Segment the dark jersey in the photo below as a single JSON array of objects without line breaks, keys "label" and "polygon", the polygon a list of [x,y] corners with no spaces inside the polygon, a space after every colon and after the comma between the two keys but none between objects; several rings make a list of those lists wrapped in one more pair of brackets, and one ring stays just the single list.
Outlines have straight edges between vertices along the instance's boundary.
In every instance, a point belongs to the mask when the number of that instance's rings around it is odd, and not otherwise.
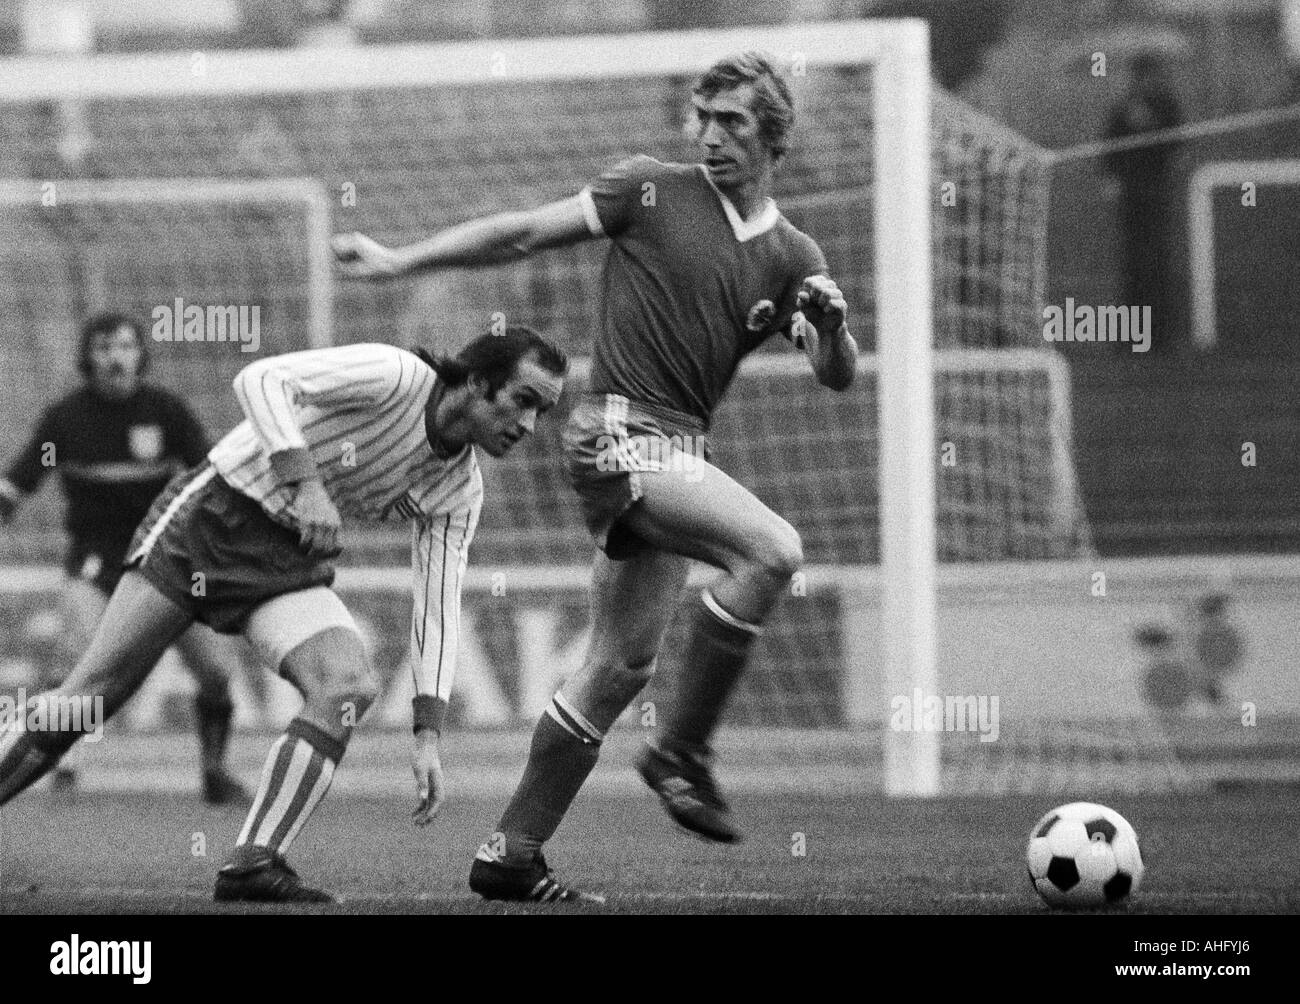
[{"label": "dark jersey", "polygon": [[177,469],[201,463],[210,445],[200,423],[181,399],[159,388],[143,384],[131,397],[121,401],[109,400],[85,385],[49,407],[39,421],[35,434],[7,471],[7,479],[25,494],[34,491],[49,471],[61,472],[67,501],[65,524],[74,540],[124,548],[154,500]]},{"label": "dark jersey", "polygon": [[600,327],[595,342],[591,389],[598,393],[614,393],[696,417],[706,426],[742,358],[770,336],[787,328],[796,307],[796,296],[804,278],[826,272],[826,262],[816,243],[782,216],[771,199],[756,219],[743,221],[733,205],[714,185],[703,165],[666,164],[644,155],[620,162],[580,193],[590,231],[613,239],[603,270]]}]

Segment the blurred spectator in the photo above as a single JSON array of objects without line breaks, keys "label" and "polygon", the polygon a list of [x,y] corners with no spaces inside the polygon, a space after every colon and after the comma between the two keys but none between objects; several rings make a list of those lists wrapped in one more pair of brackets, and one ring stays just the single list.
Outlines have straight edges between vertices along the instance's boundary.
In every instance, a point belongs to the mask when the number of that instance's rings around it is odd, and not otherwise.
[{"label": "blurred spectator", "polygon": [[1245,651],[1245,639],[1231,612],[1232,594],[1224,583],[1214,582],[1190,604],[1185,626],[1172,628],[1160,623],[1142,624],[1135,633],[1135,641],[1145,653],[1142,680],[1143,695],[1148,704],[1162,714],[1189,714],[1205,716],[1231,705],[1225,686],[1226,679],[1240,672]]},{"label": "blurred spectator", "polygon": [[1213,588],[1197,598],[1192,608],[1190,629],[1198,674],[1198,685],[1206,701],[1213,705],[1223,704],[1224,696],[1223,679],[1239,672],[1245,649],[1244,637],[1234,621],[1230,610],[1232,597],[1226,589]]},{"label": "blurred spectator", "polygon": [[1170,715],[1181,713],[1194,695],[1191,673],[1185,653],[1180,652],[1175,635],[1162,624],[1148,624],[1140,627],[1135,634],[1136,643],[1146,654],[1142,678],[1143,696],[1147,703],[1159,713]]},{"label": "blurred spectator", "polygon": [[[1121,182],[1120,219],[1126,305],[1151,306],[1153,351],[1170,348],[1175,296],[1170,264],[1176,205],[1176,196],[1172,165],[1177,152],[1175,143],[1159,141],[1134,149],[1117,152],[1107,156],[1106,167]],[[1131,89],[1112,107],[1106,132],[1106,139],[1120,139],[1181,125],[1180,107],[1169,82],[1163,60],[1154,53],[1141,53],[1133,58]]]}]

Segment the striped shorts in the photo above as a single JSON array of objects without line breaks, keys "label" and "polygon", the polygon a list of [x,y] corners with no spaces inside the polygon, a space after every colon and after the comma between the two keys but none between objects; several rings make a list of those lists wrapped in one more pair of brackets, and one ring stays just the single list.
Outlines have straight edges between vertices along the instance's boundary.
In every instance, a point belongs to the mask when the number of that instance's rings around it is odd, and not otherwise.
[{"label": "striped shorts", "polygon": [[645,474],[674,473],[689,479],[701,471],[699,465],[711,456],[703,424],[691,416],[664,408],[632,401],[618,394],[585,394],[573,409],[563,434],[567,475],[578,496],[586,525],[599,547],[613,560],[626,560],[650,545],[618,520],[642,495],[642,480]]},{"label": "striped shorts", "polygon": [[155,501],[134,536],[126,560],[126,567],[137,569],[168,598],[220,633],[241,633],[251,612],[269,600],[288,593],[332,584],[335,572],[329,561],[306,554],[299,546],[297,533],[272,521],[258,503],[230,487],[208,462],[175,476]]}]

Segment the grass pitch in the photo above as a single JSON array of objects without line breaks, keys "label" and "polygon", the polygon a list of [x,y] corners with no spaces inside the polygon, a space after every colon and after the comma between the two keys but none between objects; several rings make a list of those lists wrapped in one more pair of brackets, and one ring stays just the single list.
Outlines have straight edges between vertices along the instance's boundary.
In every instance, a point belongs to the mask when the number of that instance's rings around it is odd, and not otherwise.
[{"label": "grass pitch", "polygon": [[[1300,913],[1300,788],[1288,785],[1214,792],[1111,796],[1084,790],[1069,794],[951,797],[928,800],[887,800],[852,745],[834,751],[827,737],[778,736],[764,740],[764,762],[739,769],[735,744],[724,745],[721,777],[748,838],[735,847],[712,846],[676,830],[630,769],[635,737],[615,741],[547,852],[561,880],[608,897],[605,906],[527,906],[484,903],[467,890],[466,877],[475,849],[491,830],[522,767],[528,735],[516,733],[450,739],[445,756],[452,798],[432,828],[417,830],[408,818],[415,799],[402,736],[359,737],[326,800],[293,848],[289,859],[304,877],[344,897],[342,905],[296,909],[329,913],[878,913],[989,914],[1048,913],[1028,884],[1023,855],[1029,829],[1048,808],[1077,797],[1103,801],[1128,817],[1140,835],[1147,866],[1146,881],[1129,910],[1135,913]],[[192,738],[120,738],[82,759],[83,790],[68,798],[41,787],[0,811],[0,913],[124,913],[285,912],[289,907],[222,907],[210,902],[213,875],[242,825],[243,811],[210,809],[198,800]],[[239,738],[234,763],[251,784],[270,736]]]}]

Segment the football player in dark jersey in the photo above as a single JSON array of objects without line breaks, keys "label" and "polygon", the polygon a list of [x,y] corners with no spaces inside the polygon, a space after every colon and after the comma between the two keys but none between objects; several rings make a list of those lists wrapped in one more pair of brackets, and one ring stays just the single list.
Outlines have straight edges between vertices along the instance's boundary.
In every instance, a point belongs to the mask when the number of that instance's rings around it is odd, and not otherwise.
[{"label": "football player in dark jersey", "polygon": [[636,156],[614,166],[577,195],[530,211],[501,213],[452,227],[408,248],[390,249],[358,234],[336,236],[334,250],[344,275],[381,279],[425,270],[506,263],[545,249],[600,238],[612,241],[603,273],[590,393],[573,411],[564,435],[567,470],[597,545],[592,592],[594,630],[582,669],[557,692],[536,728],[524,777],[492,837],[479,850],[470,875],[470,887],[487,898],[565,900],[574,895],[549,877],[542,851],[595,763],[603,735],[649,679],[692,559],[708,563],[723,573],[699,596],[674,703],[637,767],[676,822],[708,839],[730,843],[741,837],[712,775],[710,740],[762,624],[803,560],[799,533],[746,489],[706,460],[708,422],[744,355],[779,333],[804,350],[819,382],[843,391],[854,379],[857,347],[846,325],[846,304],[816,243],[788,222],[769,195],[795,113],[788,85],[769,57],[751,51],[719,61],[694,86],[692,122],[703,163],[671,164]]},{"label": "football player in dark jersey", "polygon": [[[65,524],[69,537],[61,602],[67,651],[61,665],[73,665],[88,645],[123,571],[123,562],[135,529],[174,473],[203,461],[210,445],[201,425],[181,398],[142,380],[149,360],[141,326],[125,314],[107,313],[88,318],[81,331],[77,362],[85,383],[46,409],[31,439],[0,479],[0,521],[9,522],[24,497],[34,492],[48,472],[59,471],[67,502]],[[211,804],[245,804],[250,795],[226,768],[226,752],[234,715],[228,673],[241,662],[233,644],[198,624],[179,638],[176,645],[199,687],[194,706],[202,763],[203,796]],[[74,769],[62,766],[53,776],[57,788],[75,785]]]}]

